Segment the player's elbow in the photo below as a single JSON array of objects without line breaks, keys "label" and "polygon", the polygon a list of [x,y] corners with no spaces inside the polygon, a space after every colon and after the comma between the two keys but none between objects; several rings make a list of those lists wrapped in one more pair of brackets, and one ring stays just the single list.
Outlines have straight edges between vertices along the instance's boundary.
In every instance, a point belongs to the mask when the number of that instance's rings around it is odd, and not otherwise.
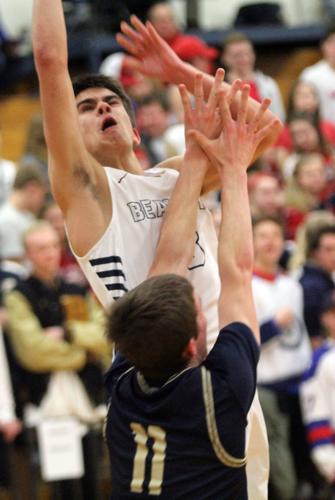
[{"label": "player's elbow", "polygon": [[59,55],[59,51],[58,51],[53,47],[47,47],[38,44],[34,46],[34,59],[37,70],[40,72],[44,70],[48,71],[52,69],[53,70],[57,70],[57,68],[66,67],[67,61]]},{"label": "player's elbow", "polygon": [[221,276],[224,281],[229,279],[232,283],[244,285],[249,283],[252,278],[254,261],[253,263],[253,254],[252,250],[248,251],[241,251],[238,257],[230,261],[221,262],[220,271]]}]

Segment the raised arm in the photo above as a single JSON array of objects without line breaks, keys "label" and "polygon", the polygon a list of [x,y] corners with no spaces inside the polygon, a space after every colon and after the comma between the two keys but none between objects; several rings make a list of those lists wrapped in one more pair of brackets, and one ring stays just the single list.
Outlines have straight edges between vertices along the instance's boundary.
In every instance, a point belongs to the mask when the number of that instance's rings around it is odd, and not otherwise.
[{"label": "raised arm", "polygon": [[[103,210],[97,200],[104,198],[96,196],[98,192],[103,189],[105,184],[104,172],[100,165],[88,154],[81,135],[73,89],[68,71],[67,40],[65,24],[61,0],[34,0],[32,33],[34,58],[39,80],[45,135],[49,153],[49,173],[53,193],[65,216],[72,244],[78,253],[84,253],[97,239],[97,233],[101,232],[105,222]],[[85,233],[86,239],[84,243],[88,248],[82,246],[81,235]]]},{"label": "raised arm", "polygon": [[[212,125],[216,107],[216,85],[213,86],[208,104],[204,103],[203,84],[202,75],[198,74],[195,79],[195,108],[192,109],[185,85],[180,85],[180,92],[183,104],[185,116],[186,140],[186,150],[180,170],[180,174],[165,213],[155,257],[149,276],[170,273],[185,275],[193,256],[195,240],[198,200],[203,182],[208,166],[208,159],[193,138],[194,130],[207,131]],[[222,75],[217,75],[218,81]]]},{"label": "raised arm", "polygon": [[[131,16],[131,26],[125,22],[121,23],[121,29],[123,33],[117,34],[117,41],[133,56],[129,61],[133,67],[149,76],[157,77],[169,83],[176,84],[184,83],[189,92],[193,93],[193,84],[195,75],[199,71],[191,65],[183,61],[178,57],[167,43],[160,37],[152,25],[149,21],[144,25],[136,16]],[[280,122],[278,121],[276,127],[271,127],[255,150],[252,160],[256,159],[259,155],[275,142],[281,130]],[[260,107],[259,103],[249,97],[245,103],[247,110],[247,121],[251,120]],[[205,97],[207,98],[213,84],[213,77],[205,72],[203,75]],[[274,116],[269,109],[262,115],[261,124],[263,126],[271,122]],[[238,102],[236,98],[231,104],[232,117],[236,117],[238,106]],[[229,89],[230,85],[224,82],[222,85],[223,89]]]},{"label": "raised arm", "polygon": [[238,321],[245,323],[251,328],[259,342],[259,329],[252,294],[251,284],[253,265],[253,247],[251,221],[247,184],[247,168],[256,148],[272,127],[276,127],[276,120],[266,125],[261,125],[263,116],[269,104],[269,99],[263,102],[256,116],[247,125],[246,118],[246,103],[248,99],[250,88],[245,85],[242,90],[238,106],[236,121],[232,118],[228,104],[224,97],[224,90],[220,94],[220,107],[223,131],[218,139],[210,141],[203,135],[196,133],[199,143],[210,160],[219,170],[221,181],[221,202],[222,218],[220,227],[218,257],[221,285],[221,291],[219,301],[219,318],[220,328],[231,322]]}]

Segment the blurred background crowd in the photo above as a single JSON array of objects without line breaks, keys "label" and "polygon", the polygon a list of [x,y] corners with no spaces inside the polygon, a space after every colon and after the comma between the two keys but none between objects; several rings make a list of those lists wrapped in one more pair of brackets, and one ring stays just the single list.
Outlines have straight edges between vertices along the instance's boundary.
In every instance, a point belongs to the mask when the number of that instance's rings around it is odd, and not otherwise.
[{"label": "blurred background crowd", "polygon": [[[72,74],[94,70],[119,79],[132,99],[142,141],[136,152],[145,170],[168,158],[182,154],[185,146],[182,108],[177,88],[134,71],[113,37],[121,22],[134,12],[143,20],[148,19],[181,59],[212,75],[219,66],[225,67],[227,82],[239,78],[250,84],[252,97],[258,101],[268,96],[272,99],[271,109],[286,125],[276,143],[249,168],[249,194],[254,226],[255,269],[253,287],[262,340],[258,377],[260,398],[269,436],[271,466],[269,500],[333,500],[335,496],[335,25],[335,1],[314,1],[309,11],[311,16],[319,15],[318,24],[308,27],[289,27],[282,4],[274,2],[236,3],[235,17],[221,30],[219,15],[211,10],[216,30],[201,26],[202,1],[107,1],[72,0],[64,2],[69,34],[70,68]],[[101,435],[105,406],[103,374],[112,356],[112,348],[104,337],[104,313],[89,288],[68,244],[61,211],[52,198],[47,176],[47,156],[28,32],[10,33],[4,15],[0,19],[0,399],[0,499],[108,499],[108,467]],[[82,424],[84,465],[84,476],[79,480],[60,480],[49,483],[42,479],[36,428],[44,418],[73,416]],[[219,224],[219,193],[212,193],[204,200]],[[297,13],[304,2],[292,2]],[[181,4],[184,11],[184,25],[180,22]]]}]

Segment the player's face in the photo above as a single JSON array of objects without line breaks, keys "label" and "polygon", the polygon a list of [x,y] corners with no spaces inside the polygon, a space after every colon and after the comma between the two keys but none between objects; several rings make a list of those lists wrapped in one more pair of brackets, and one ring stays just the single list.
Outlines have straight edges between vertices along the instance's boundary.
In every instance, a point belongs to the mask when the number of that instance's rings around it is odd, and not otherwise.
[{"label": "player's face", "polygon": [[113,92],[104,88],[89,88],[79,93],[76,98],[80,126],[85,145],[87,149],[101,164],[108,165],[109,161],[113,161],[116,155],[122,155],[132,151],[134,146],[139,143],[139,136],[137,130],[132,126],[130,118],[123,105],[121,98]]},{"label": "player's face", "polygon": [[197,359],[200,364],[207,356],[207,321],[201,306],[201,298],[194,293],[193,297],[194,297],[195,306],[196,314],[196,318],[198,330],[198,336],[196,340],[197,354]]},{"label": "player's face", "polygon": [[276,266],[283,251],[284,241],[282,231],[279,225],[271,221],[263,221],[256,225],[253,236],[254,242],[255,263],[259,265],[270,266]]}]

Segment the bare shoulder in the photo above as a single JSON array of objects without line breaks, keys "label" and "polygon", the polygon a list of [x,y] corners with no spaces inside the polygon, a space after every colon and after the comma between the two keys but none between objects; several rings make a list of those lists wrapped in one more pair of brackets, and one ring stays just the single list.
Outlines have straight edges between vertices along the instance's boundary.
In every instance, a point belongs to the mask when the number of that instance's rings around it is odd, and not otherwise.
[{"label": "bare shoulder", "polygon": [[[106,173],[104,168],[99,164],[93,160],[95,164],[93,169],[88,169],[87,165],[83,165],[79,162],[75,162],[73,166],[71,178],[64,180],[51,177],[51,181],[53,194],[63,213],[66,225],[68,237],[74,252],[79,256],[85,255],[99,240],[103,235],[111,221],[112,215],[112,198]],[[49,169],[52,169],[52,161]]]}]

